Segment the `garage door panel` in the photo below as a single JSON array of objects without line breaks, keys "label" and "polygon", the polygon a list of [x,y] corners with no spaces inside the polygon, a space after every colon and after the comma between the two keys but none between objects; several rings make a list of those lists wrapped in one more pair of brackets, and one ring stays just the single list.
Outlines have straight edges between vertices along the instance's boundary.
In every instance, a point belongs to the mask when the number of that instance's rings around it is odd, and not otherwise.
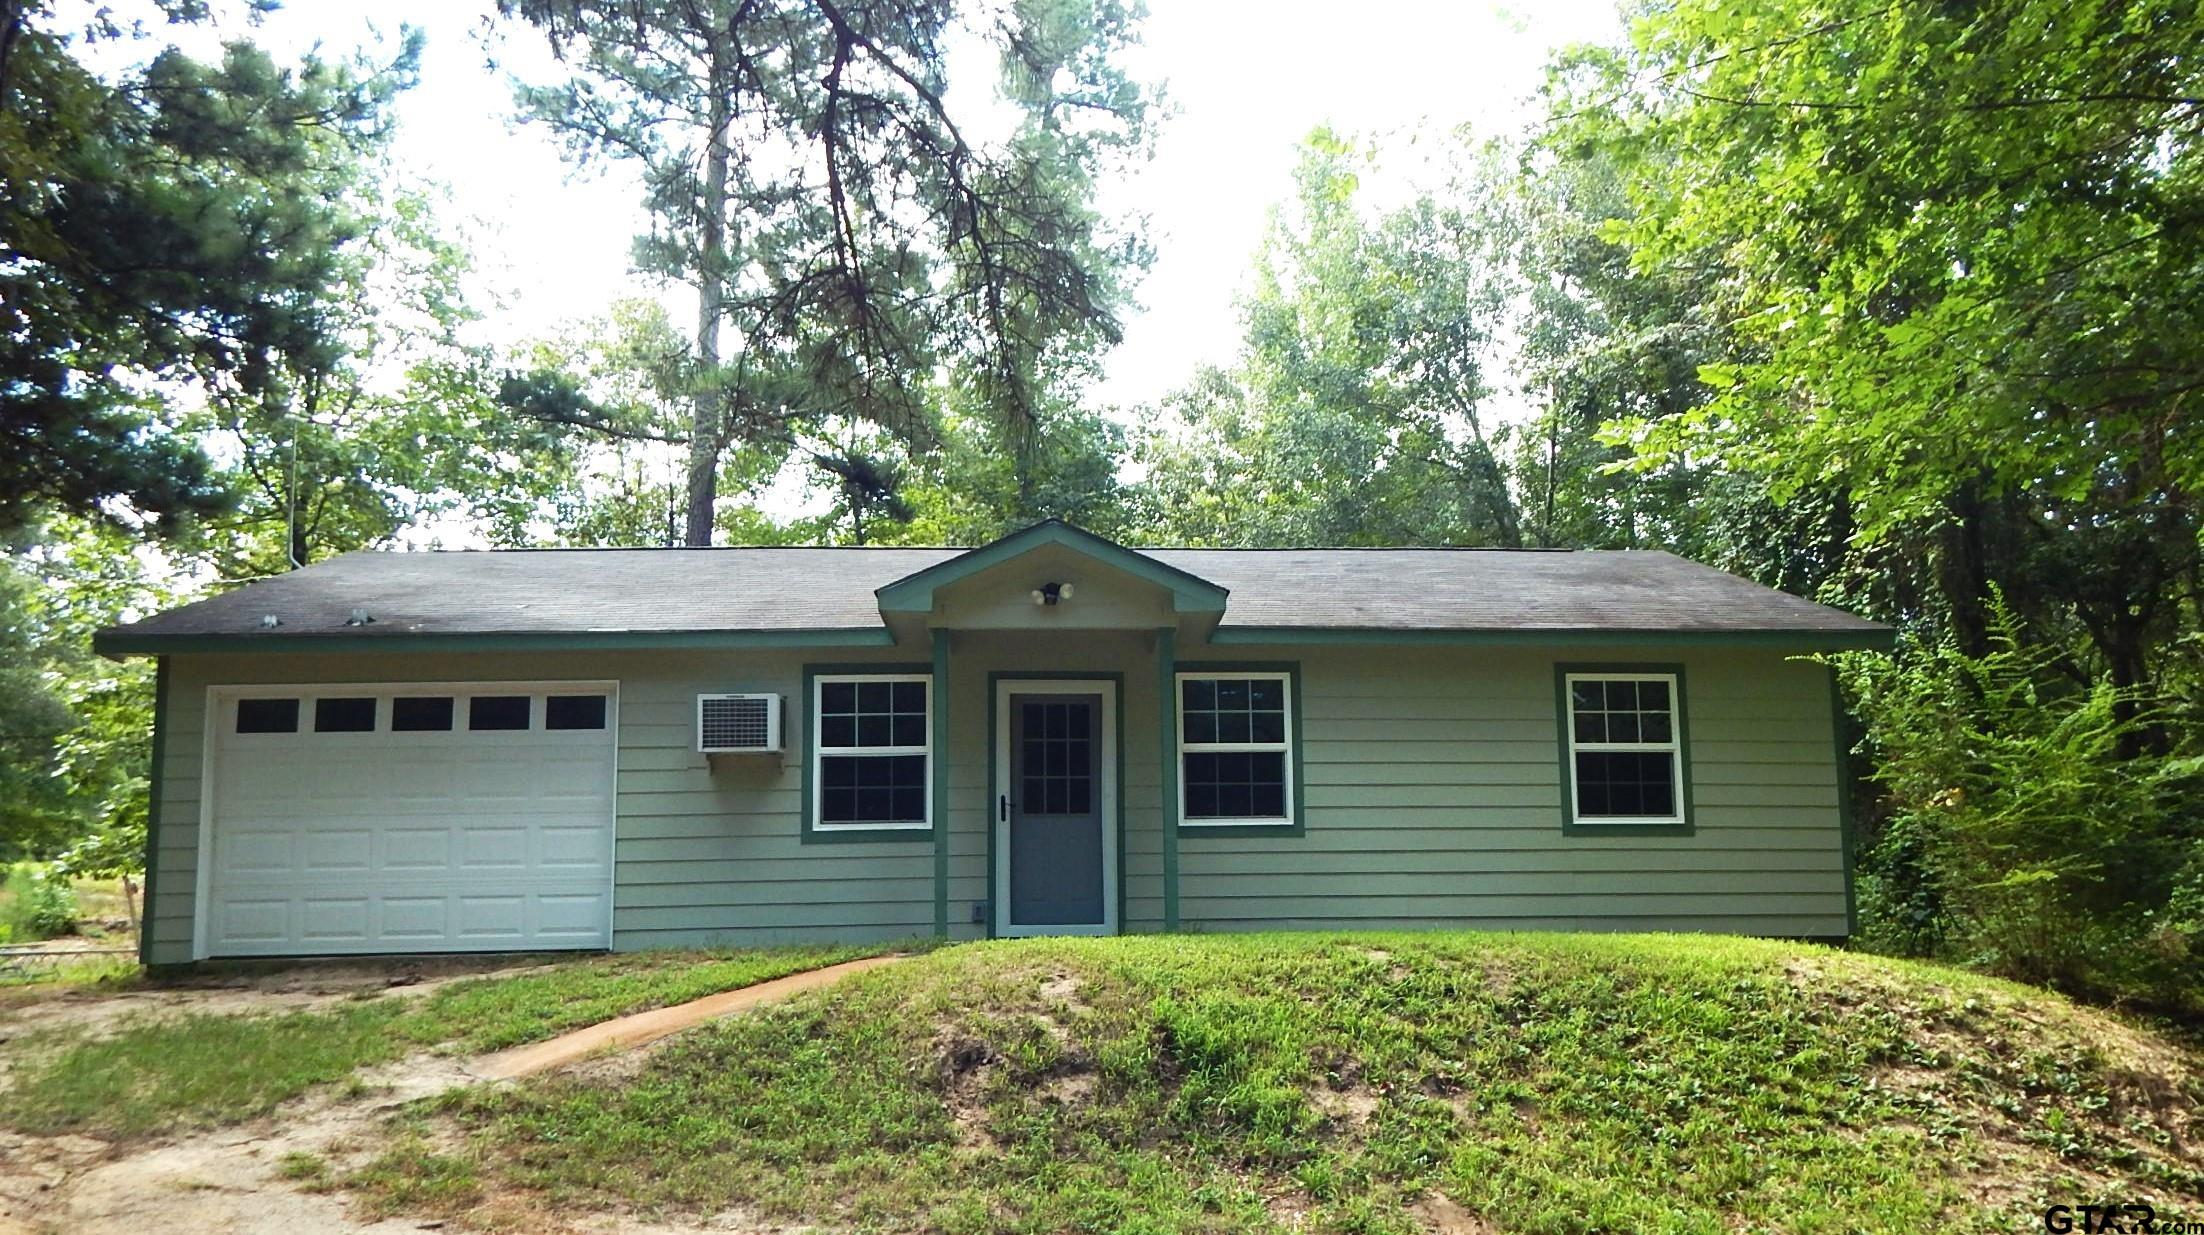
[{"label": "garage door panel", "polygon": [[445,871],[450,865],[451,833],[450,828],[395,827],[382,832],[383,853],[382,864],[386,870],[416,873]]},{"label": "garage door panel", "polygon": [[524,827],[470,827],[463,834],[461,867],[465,870],[491,872],[525,870],[529,865],[528,829]]},{"label": "garage door panel", "polygon": [[374,830],[368,827],[348,827],[334,830],[302,830],[297,850],[299,855],[298,871],[306,875],[351,875],[373,870]]},{"label": "garage door panel", "polygon": [[383,902],[383,937],[396,942],[426,941],[440,942],[451,934],[448,897],[422,897],[386,898]]},{"label": "garage door panel", "polygon": [[[615,750],[611,730],[469,731],[463,696],[451,731],[391,732],[390,693],[425,693],[417,687],[344,687],[343,695],[381,698],[374,732],[222,735],[215,756],[207,954],[241,955],[609,946]],[[543,694],[589,693],[587,688],[540,685],[500,687],[495,694],[533,693],[532,723],[544,723]],[[303,728],[311,730],[313,691],[299,687]],[[223,730],[235,730],[235,704],[214,710]]]},{"label": "garage door panel", "polygon": [[241,944],[261,944],[286,941],[292,933],[291,902],[287,899],[237,899],[224,902],[218,906],[219,922],[222,937]]},{"label": "garage door panel", "polygon": [[546,825],[540,832],[540,865],[549,868],[558,868],[570,876],[578,868],[584,871],[603,871],[605,863],[600,834],[596,829],[584,826]]},{"label": "garage door panel", "polygon": [[487,895],[470,895],[458,897],[458,921],[457,934],[461,939],[474,942],[499,941],[516,941],[526,935],[526,897],[518,895],[495,896]]},{"label": "garage door panel", "polygon": [[370,918],[371,902],[365,897],[339,898],[308,897],[300,901],[301,937],[310,943],[318,945],[363,944],[371,937]]},{"label": "garage door panel", "polygon": [[537,934],[545,938],[577,939],[594,937],[600,930],[608,912],[607,897],[601,893],[546,895],[538,898],[536,904],[538,915]]},{"label": "garage door panel", "polygon": [[288,874],[294,870],[294,835],[291,831],[254,827],[236,827],[225,834],[228,843],[217,847],[218,856],[216,870],[218,876],[229,876],[248,881],[255,878]]}]

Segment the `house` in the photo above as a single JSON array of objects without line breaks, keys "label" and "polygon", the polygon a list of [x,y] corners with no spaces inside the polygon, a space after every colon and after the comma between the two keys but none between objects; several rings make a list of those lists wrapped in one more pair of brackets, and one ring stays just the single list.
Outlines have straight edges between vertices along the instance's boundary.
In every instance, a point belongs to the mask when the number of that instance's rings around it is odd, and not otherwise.
[{"label": "house", "polygon": [[1846,935],[1852,905],[1831,676],[1811,652],[1887,645],[1889,629],[1661,552],[1431,549],[1140,550],[1050,521],[977,549],[765,548],[353,553],[101,633],[103,653],[158,657],[157,729],[144,956],[156,965],[213,957],[699,945],[809,939],[1415,926],[1722,931],[1807,938]]}]

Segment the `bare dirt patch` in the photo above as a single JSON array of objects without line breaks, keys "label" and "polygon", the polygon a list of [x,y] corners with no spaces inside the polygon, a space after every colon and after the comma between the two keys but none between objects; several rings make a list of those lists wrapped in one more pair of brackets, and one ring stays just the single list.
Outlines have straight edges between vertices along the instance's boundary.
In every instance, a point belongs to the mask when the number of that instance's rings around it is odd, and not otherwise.
[{"label": "bare dirt patch", "polygon": [[1498,1230],[1481,1217],[1442,1194],[1429,1193],[1408,1206],[1408,1215],[1421,1229],[1434,1235],[1491,1235]]},{"label": "bare dirt patch", "polygon": [[381,1122],[396,1106],[476,1080],[464,1061],[424,1054],[360,1073],[356,1081],[367,1096],[328,1095],[281,1116],[170,1141],[124,1144],[72,1136],[41,1138],[8,1136],[0,1145],[11,1164],[10,1177],[21,1176],[30,1186],[0,1187],[0,1230],[55,1231],[136,1235],[152,1228],[168,1235],[295,1235],[300,1231],[374,1232],[419,1230],[419,1222],[355,1220],[339,1197],[296,1189],[281,1178],[282,1163],[289,1154],[313,1155],[339,1165],[365,1158],[382,1139]]},{"label": "bare dirt patch", "polygon": [[552,967],[536,958],[467,959],[428,958],[419,960],[287,965],[280,969],[200,974],[117,989],[89,987],[20,988],[0,1009],[0,1045],[12,1037],[50,1030],[72,1030],[96,1037],[112,1033],[119,1022],[143,1015],[236,1015],[316,1009],[375,994],[424,995],[458,980],[482,976],[511,977]]}]

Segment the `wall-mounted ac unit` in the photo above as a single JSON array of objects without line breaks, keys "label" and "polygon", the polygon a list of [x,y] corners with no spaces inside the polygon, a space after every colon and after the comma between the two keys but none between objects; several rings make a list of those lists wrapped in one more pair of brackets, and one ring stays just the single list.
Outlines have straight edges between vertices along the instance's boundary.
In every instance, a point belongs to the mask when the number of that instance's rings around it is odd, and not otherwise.
[{"label": "wall-mounted ac unit", "polygon": [[697,728],[698,750],[706,754],[777,753],[782,750],[781,695],[763,692],[759,694],[701,694],[697,696]]}]

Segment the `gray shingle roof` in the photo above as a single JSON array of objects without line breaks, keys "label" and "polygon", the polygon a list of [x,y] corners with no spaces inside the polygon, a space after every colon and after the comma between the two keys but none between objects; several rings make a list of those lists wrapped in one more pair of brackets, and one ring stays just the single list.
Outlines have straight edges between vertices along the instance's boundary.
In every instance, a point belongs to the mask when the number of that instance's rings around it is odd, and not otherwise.
[{"label": "gray shingle roof", "polygon": [[[150,651],[166,640],[237,637],[241,647],[266,636],[331,636],[344,643],[398,635],[571,635],[607,633],[869,631],[884,629],[874,589],[954,557],[964,550],[896,548],[721,548],[354,553],[258,582],[106,632],[102,643],[111,650]],[[1886,628],[1663,552],[1434,549],[1139,550],[1230,590],[1221,628],[1482,632],[1685,632],[1705,638],[1736,634],[1796,635],[1846,641],[1872,639]],[[369,626],[345,624],[356,609],[374,616]]]}]

